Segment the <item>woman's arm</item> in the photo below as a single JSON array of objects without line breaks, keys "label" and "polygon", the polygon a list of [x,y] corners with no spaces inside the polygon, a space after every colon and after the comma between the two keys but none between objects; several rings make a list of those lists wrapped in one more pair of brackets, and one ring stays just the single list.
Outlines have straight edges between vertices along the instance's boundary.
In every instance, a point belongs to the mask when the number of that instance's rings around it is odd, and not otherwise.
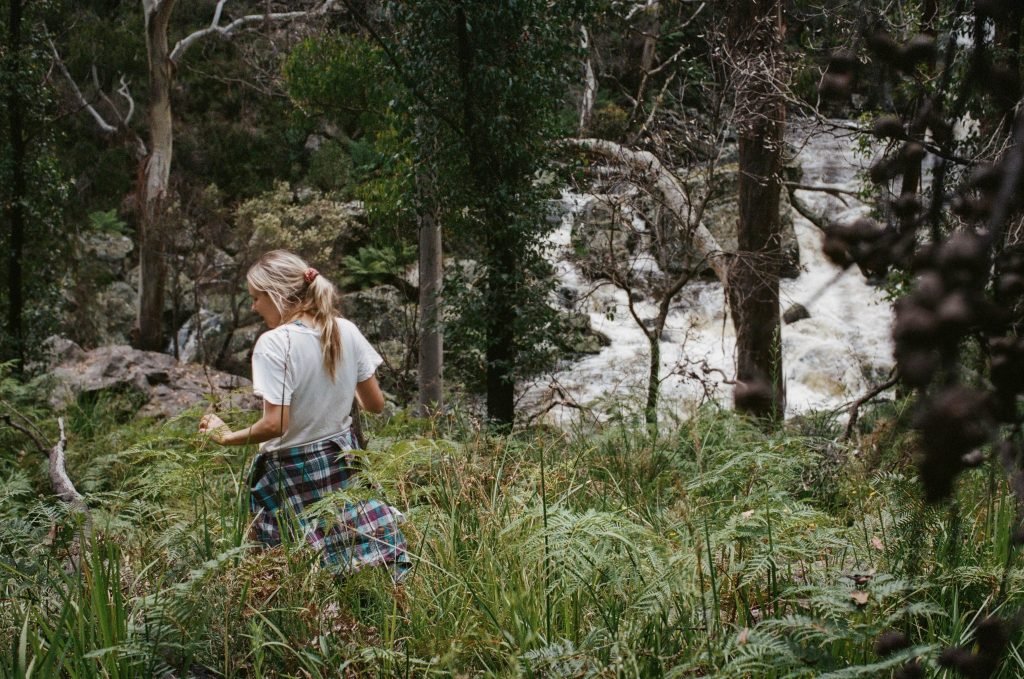
[{"label": "woman's arm", "polygon": [[368,379],[356,384],[356,396],[360,405],[363,409],[373,413],[382,413],[385,403],[384,397],[380,389],[375,374]]},{"label": "woman's arm", "polygon": [[290,406],[273,404],[265,400],[262,418],[251,426],[234,432],[215,414],[207,414],[201,419],[199,427],[200,433],[206,433],[216,442],[222,445],[242,445],[260,443],[279,437],[288,429]]}]

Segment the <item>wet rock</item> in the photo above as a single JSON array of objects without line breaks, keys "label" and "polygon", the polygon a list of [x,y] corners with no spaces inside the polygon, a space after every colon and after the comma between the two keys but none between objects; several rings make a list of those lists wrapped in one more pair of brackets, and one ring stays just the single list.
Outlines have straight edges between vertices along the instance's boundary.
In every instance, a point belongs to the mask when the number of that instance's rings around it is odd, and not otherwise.
[{"label": "wet rock", "polygon": [[113,276],[122,276],[125,272],[126,260],[133,250],[132,240],[127,236],[115,233],[95,232],[84,236],[81,241],[81,246],[84,257],[92,267],[100,269]]},{"label": "wet rock", "polygon": [[564,350],[572,354],[581,355],[597,354],[605,347],[610,346],[611,340],[605,335],[592,328],[589,315],[581,313],[572,313],[566,317],[566,326],[567,332],[562,343]]},{"label": "wet rock", "polygon": [[194,364],[182,363],[167,354],[137,350],[124,345],[102,347],[86,352],[68,351],[67,358],[48,373],[53,385],[49,400],[54,409],[63,409],[82,398],[95,398],[105,393],[128,393],[141,404],[137,417],[171,417],[194,405],[208,401],[211,396],[221,402],[220,408],[256,409],[260,404],[252,394],[250,381],[242,378]]},{"label": "wet rock", "polygon": [[137,292],[131,285],[123,281],[115,281],[100,290],[95,296],[92,315],[96,326],[96,341],[101,344],[120,344],[127,343],[136,319]]},{"label": "wet rock", "polygon": [[345,294],[342,301],[342,314],[354,323],[372,344],[393,340],[404,343],[409,337],[415,312],[412,306],[406,302],[404,297],[398,289],[391,285],[382,285]]}]

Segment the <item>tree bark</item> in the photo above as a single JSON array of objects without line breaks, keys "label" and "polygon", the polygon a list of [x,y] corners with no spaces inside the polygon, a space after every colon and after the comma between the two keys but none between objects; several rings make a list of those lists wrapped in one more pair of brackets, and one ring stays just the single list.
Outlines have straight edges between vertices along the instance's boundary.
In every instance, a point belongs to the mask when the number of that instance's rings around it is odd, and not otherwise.
[{"label": "tree bark", "polygon": [[441,229],[429,207],[421,206],[419,230],[419,323],[420,329],[418,382],[419,390],[419,408],[421,416],[428,417],[443,408],[443,333],[440,323],[440,299],[443,265]]},{"label": "tree bark", "polygon": [[164,218],[173,148],[173,121],[170,97],[170,91],[173,80],[173,66],[170,60],[167,33],[168,25],[176,0],[144,1],[147,56],[149,64],[150,100],[148,115],[150,140],[148,156],[144,159],[140,174],[139,207],[139,235],[140,269],[137,346],[143,349],[161,352],[163,348],[163,313],[166,266],[165,244],[166,240]]},{"label": "tree bark", "polygon": [[579,128],[579,133],[582,137],[589,131],[596,99],[598,85],[593,66],[589,33],[584,25],[581,29],[582,40],[581,45],[586,52],[584,63],[584,88],[581,102]]},{"label": "tree bark", "polygon": [[23,311],[24,307],[22,260],[24,255],[25,223],[25,203],[27,188],[25,163],[26,159],[25,102],[19,88],[24,87],[21,67],[23,62],[22,41],[23,3],[19,0],[10,0],[8,22],[8,91],[7,96],[8,118],[8,131],[11,147],[11,197],[5,203],[5,210],[10,228],[10,248],[8,252],[8,307],[7,330],[21,367],[24,359]]},{"label": "tree bark", "polygon": [[781,243],[779,206],[786,103],[778,83],[781,67],[781,0],[733,0],[730,10],[729,44],[733,46],[733,76],[737,91],[737,128],[739,143],[739,182],[737,251],[729,268],[728,298],[736,330],[737,381],[744,383],[766,383],[772,397],[756,407],[752,414],[780,421],[784,411],[784,398],[779,311],[779,271],[781,259]]}]

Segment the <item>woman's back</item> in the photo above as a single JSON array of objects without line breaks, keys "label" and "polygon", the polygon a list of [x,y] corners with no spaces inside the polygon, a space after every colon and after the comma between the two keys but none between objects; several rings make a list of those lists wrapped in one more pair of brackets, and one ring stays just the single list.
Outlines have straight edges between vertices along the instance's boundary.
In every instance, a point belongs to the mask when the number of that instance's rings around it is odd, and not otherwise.
[{"label": "woman's back", "polygon": [[262,450],[271,451],[316,442],[345,431],[351,426],[351,413],[356,384],[372,377],[382,359],[353,324],[339,317],[336,321],[340,332],[341,355],[333,381],[325,368],[319,330],[299,322],[286,323],[263,334],[257,342],[253,352],[253,384],[255,393],[272,404],[290,406],[289,427],[281,437],[267,441],[261,446]]}]

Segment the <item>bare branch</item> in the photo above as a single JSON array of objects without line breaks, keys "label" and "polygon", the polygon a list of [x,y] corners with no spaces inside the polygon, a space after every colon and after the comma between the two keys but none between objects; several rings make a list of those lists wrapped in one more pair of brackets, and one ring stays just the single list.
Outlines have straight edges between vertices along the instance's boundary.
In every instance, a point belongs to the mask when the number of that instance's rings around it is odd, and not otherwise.
[{"label": "bare branch", "polygon": [[48,454],[47,447],[44,442],[33,430],[26,426],[18,423],[13,420],[10,415],[5,414],[2,419],[6,425],[18,431],[32,440],[39,452],[44,455]]},{"label": "bare branch", "polygon": [[[120,95],[128,102],[128,110],[126,114],[121,120],[126,127],[130,122],[135,110],[135,103],[133,98],[131,95],[128,83],[124,75],[120,77],[120,86],[117,92]],[[143,155],[146,153],[143,149]]]},{"label": "bare branch", "polygon": [[48,40],[49,44],[57,65],[65,77],[69,84],[73,93],[80,104],[94,119],[103,133],[112,135],[116,133],[118,128],[108,123],[89,101],[86,98],[66,67],[59,54],[52,40]]},{"label": "bare branch", "polygon": [[325,14],[334,4],[335,0],[326,0],[317,9],[298,11],[247,15],[239,18],[224,26],[219,25],[223,7],[227,0],[219,0],[211,26],[196,31],[178,41],[169,56],[169,60],[175,65],[179,63],[184,54],[193,44],[211,35],[218,35],[223,38],[229,38],[238,30],[249,25],[270,22],[289,21],[304,18],[309,18]]},{"label": "bare branch", "polygon": [[896,385],[899,379],[899,373],[894,369],[892,374],[888,380],[874,387],[852,404],[849,410],[849,420],[841,440],[846,440],[850,438],[856,425],[858,419],[860,407],[880,394],[884,391],[891,388]]}]

